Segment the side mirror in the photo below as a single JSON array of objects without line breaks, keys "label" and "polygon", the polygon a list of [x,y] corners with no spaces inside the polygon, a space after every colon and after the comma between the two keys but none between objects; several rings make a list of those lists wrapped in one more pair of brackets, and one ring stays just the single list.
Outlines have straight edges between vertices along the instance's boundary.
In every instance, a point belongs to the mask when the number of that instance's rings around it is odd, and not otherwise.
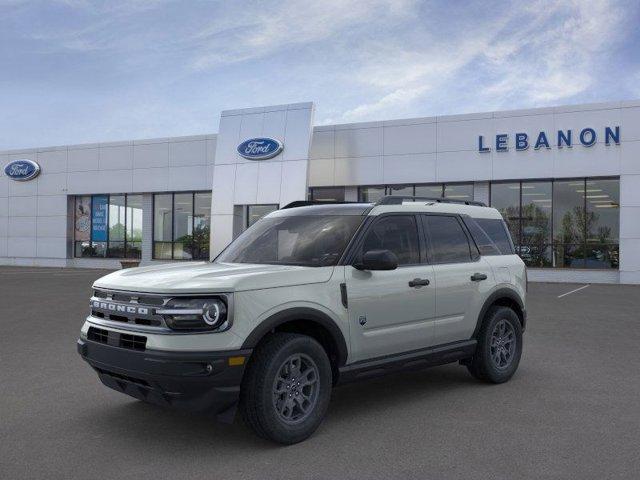
[{"label": "side mirror", "polygon": [[394,253],[388,250],[381,249],[379,250],[371,250],[364,253],[361,262],[353,265],[357,270],[395,270],[398,266],[398,258]]}]

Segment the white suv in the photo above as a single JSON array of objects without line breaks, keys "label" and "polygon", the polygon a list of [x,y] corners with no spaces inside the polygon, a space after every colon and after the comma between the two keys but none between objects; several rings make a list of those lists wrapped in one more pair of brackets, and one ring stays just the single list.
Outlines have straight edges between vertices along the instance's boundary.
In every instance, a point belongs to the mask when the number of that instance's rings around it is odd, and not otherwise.
[{"label": "white suv", "polygon": [[217,414],[220,419],[233,420],[238,404],[246,421],[261,436],[282,443],[297,443],[312,434],[321,422],[328,408],[332,385],[389,371],[460,361],[477,379],[500,384],[515,373],[521,356],[525,323],[526,268],[515,252],[507,228],[498,211],[478,203],[404,197],[386,197],[374,204],[366,203],[309,205],[298,201],[261,219],[227,247],[213,262],[169,264],[117,271],[95,281],[89,317],[85,320],[77,349],[107,386],[145,401]]}]

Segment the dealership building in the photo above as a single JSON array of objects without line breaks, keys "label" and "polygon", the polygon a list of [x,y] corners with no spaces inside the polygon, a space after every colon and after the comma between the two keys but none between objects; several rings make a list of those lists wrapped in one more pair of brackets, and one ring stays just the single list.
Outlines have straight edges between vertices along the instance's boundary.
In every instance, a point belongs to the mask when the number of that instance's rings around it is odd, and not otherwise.
[{"label": "dealership building", "polygon": [[640,101],[619,102],[332,125],[314,126],[314,103],[304,103],[222,111],[217,134],[24,149],[0,152],[0,265],[117,268],[123,258],[140,259],[142,264],[210,259],[262,215],[295,200],[374,201],[384,195],[409,195],[480,201],[498,208],[506,219],[517,251],[529,267],[530,280],[623,283],[640,283]]}]

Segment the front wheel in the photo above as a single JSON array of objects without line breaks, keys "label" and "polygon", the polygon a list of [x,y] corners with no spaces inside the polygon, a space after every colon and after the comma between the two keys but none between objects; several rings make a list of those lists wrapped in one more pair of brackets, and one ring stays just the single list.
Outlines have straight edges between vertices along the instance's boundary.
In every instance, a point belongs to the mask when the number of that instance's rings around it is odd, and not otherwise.
[{"label": "front wheel", "polygon": [[291,333],[275,333],[260,344],[252,356],[251,362],[242,385],[241,398],[241,409],[246,423],[260,436],[282,444],[293,444],[308,438],[318,427],[323,419],[329,404],[332,382],[331,364],[323,347],[313,338],[303,335]]},{"label": "front wheel", "polygon": [[508,381],[513,375],[518,367],[522,352],[523,341],[522,336],[522,329],[519,318],[513,310],[507,307],[495,306],[490,309],[486,315],[478,335],[476,352],[467,366],[468,370],[475,378],[492,383],[502,383]]}]

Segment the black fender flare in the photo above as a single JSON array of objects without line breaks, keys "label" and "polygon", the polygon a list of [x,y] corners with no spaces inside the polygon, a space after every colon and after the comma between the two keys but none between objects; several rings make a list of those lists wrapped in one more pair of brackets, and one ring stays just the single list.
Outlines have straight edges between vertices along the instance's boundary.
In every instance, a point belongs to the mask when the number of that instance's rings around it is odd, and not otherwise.
[{"label": "black fender flare", "polygon": [[348,353],[347,344],[343,334],[339,327],[331,317],[325,313],[315,309],[306,307],[293,307],[275,313],[263,321],[251,332],[242,345],[241,349],[251,349],[255,348],[262,338],[272,330],[285,323],[292,321],[307,321],[319,325],[328,331],[336,347],[338,366],[343,366],[346,362]]},{"label": "black fender flare", "polygon": [[522,328],[524,332],[526,321],[526,311],[522,300],[517,292],[510,288],[500,288],[492,293],[485,301],[479,314],[476,326],[473,333],[472,338],[476,338],[478,334],[484,318],[490,307],[497,301],[501,299],[506,298],[514,302],[518,305],[522,315],[517,315],[521,318]]}]

